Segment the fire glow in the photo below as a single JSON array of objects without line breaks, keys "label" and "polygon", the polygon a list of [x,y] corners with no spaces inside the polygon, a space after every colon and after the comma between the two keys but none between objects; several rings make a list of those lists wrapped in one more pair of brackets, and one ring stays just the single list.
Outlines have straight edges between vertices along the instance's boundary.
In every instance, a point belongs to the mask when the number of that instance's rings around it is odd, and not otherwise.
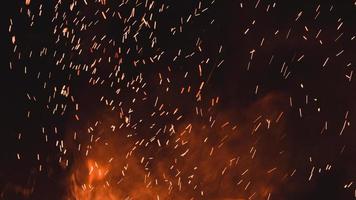
[{"label": "fire glow", "polygon": [[[161,136],[156,136],[155,140],[148,140],[144,138],[135,140],[119,131],[108,131],[107,123],[102,123],[96,127],[102,134],[90,144],[92,150],[88,155],[80,154],[81,158],[77,157],[72,168],[73,173],[68,184],[72,187],[71,196],[76,199],[180,199],[203,198],[208,195],[210,199],[246,199],[250,198],[269,199],[276,187],[283,183],[292,171],[281,164],[290,159],[286,155],[278,153],[277,149],[269,149],[272,144],[277,144],[283,130],[283,125],[281,117],[281,113],[275,112],[273,106],[281,96],[267,96],[245,112],[252,113],[256,110],[267,112],[273,111],[270,116],[275,119],[266,120],[259,117],[255,118],[255,123],[251,125],[234,125],[224,120],[228,118],[216,119],[213,125],[198,123],[191,123],[174,127],[166,128]],[[277,139],[270,141],[261,140],[264,134],[269,134]],[[267,149],[258,150],[259,145]],[[263,152],[262,156],[259,151]]]}]

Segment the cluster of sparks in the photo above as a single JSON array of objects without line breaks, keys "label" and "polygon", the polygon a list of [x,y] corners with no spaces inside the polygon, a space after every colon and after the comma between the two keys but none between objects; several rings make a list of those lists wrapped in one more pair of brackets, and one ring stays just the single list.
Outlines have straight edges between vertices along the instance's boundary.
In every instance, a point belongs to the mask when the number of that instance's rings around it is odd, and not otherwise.
[{"label": "cluster of sparks", "polygon": [[[291,193],[296,191],[286,186],[298,175],[304,179],[302,184],[309,184],[317,174],[332,173],[335,158],[317,160],[313,152],[302,153],[298,159],[305,158],[303,166],[294,161],[295,150],[289,145],[293,139],[288,126],[295,120],[316,125],[320,131],[312,132],[319,137],[328,137],[328,141],[347,136],[351,129],[350,115],[352,108],[343,110],[342,123],[329,121],[321,114],[329,105],[321,92],[321,98],[311,84],[298,68],[305,62],[315,71],[323,72],[340,64],[336,80],[352,91],[354,60],[354,52],[342,48],[344,44],[355,43],[356,37],[350,29],[352,23],[337,16],[331,20],[332,26],[324,27],[318,23],[319,18],[328,17],[336,9],[333,4],[316,4],[305,10],[296,11],[289,22],[271,31],[257,28],[264,25],[262,19],[279,12],[279,2],[254,1],[233,3],[237,13],[254,12],[259,13],[240,23],[235,37],[249,44],[232,44],[243,47],[239,60],[226,65],[229,52],[225,47],[226,40],[212,36],[219,28],[226,29],[215,16],[224,7],[217,0],[200,0],[185,6],[185,2],[142,0],[60,0],[48,2],[26,0],[17,4],[17,11],[9,20],[9,30],[12,52],[9,69],[14,76],[21,76],[26,82],[26,91],[23,96],[27,102],[24,117],[31,127],[18,125],[15,139],[19,147],[28,140],[39,145],[33,152],[19,149],[12,153],[18,165],[29,163],[35,171],[35,176],[52,176],[54,166],[59,166],[65,175],[57,180],[66,186],[66,192],[52,199],[158,199],[284,199],[280,187]],[[229,99],[226,85],[234,85],[234,76],[246,76],[254,81],[246,81],[246,90],[238,90],[240,97],[250,96],[251,102],[241,107],[240,99]],[[15,182],[2,189],[1,196],[14,192],[25,199],[30,198],[36,191],[36,181],[32,181],[18,190]],[[297,92],[281,92],[270,89],[265,77],[260,77],[266,70],[276,74],[272,76],[283,84],[291,85]],[[304,52],[299,43],[311,44],[320,48],[328,48],[327,53]],[[350,197],[356,197],[355,185],[351,177],[341,186]],[[275,44],[283,42],[298,48],[270,54]],[[239,68],[239,73],[226,79],[224,69]],[[341,144],[336,157],[340,156],[349,146]],[[308,115],[317,115],[317,122],[308,119]],[[312,23],[304,24],[305,19],[312,19]],[[349,7],[356,6],[350,1]]]}]

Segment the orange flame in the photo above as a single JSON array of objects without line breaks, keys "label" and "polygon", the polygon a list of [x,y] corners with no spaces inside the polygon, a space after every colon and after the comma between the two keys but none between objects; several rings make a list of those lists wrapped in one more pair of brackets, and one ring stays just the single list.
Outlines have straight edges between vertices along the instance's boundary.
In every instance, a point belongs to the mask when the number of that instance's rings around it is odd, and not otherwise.
[{"label": "orange flame", "polygon": [[74,173],[71,178],[72,184],[72,193],[74,199],[87,200],[116,200],[115,196],[112,194],[110,186],[106,180],[106,178],[109,172],[109,167],[99,164],[94,160],[88,158],[86,165],[86,176],[84,176],[84,183],[80,184],[78,182],[78,177],[83,175],[83,171],[78,170],[76,173],[76,177]]},{"label": "orange flame", "polygon": [[[91,154],[82,163],[77,160],[77,165],[73,167],[74,172],[71,178],[72,192],[74,199],[93,200],[107,199],[111,200],[122,199],[193,199],[269,199],[272,194],[285,179],[289,171],[285,165],[288,156],[280,153],[277,145],[283,134],[283,126],[278,128],[276,124],[270,124],[268,120],[275,122],[279,120],[281,111],[273,111],[273,106],[280,97],[268,96],[246,110],[248,123],[242,122],[238,125],[231,123],[231,117],[225,114],[217,119],[213,127],[197,121],[193,123],[187,122],[171,129],[171,133],[167,132],[154,139],[148,140],[138,137],[128,137],[124,134],[115,134],[105,130],[109,130],[110,124],[101,123],[103,127],[98,128],[101,138],[90,143]],[[256,117],[256,113],[261,111],[269,114],[264,117]],[[270,137],[263,141],[262,137]],[[263,133],[268,130],[269,134]]]}]

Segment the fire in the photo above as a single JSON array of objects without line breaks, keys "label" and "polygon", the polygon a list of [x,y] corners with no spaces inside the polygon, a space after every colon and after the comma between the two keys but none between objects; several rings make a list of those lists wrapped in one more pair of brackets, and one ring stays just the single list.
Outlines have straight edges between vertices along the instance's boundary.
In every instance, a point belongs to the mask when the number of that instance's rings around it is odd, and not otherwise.
[{"label": "fire", "polygon": [[102,181],[105,178],[109,171],[107,167],[99,165],[96,161],[88,159],[87,165],[89,172],[88,178],[88,182],[90,185],[94,182]]},{"label": "fire", "polygon": [[[195,199],[269,199],[288,174],[289,170],[284,166],[288,157],[283,155],[277,158],[279,151],[270,147],[278,141],[280,136],[283,132],[283,125],[263,123],[268,120],[261,117],[255,117],[254,110],[264,110],[268,111],[280,96],[267,96],[245,112],[252,115],[247,117],[253,124],[246,123],[237,125],[226,121],[231,119],[230,115],[222,116],[216,120],[214,126],[208,126],[200,121],[182,123],[181,125],[167,128],[165,134],[155,138],[156,142],[152,143],[144,137],[125,137],[131,133],[112,133],[108,132],[110,125],[102,123],[102,127],[98,127],[98,134],[100,138],[91,143],[89,155],[77,158],[73,168],[73,173],[70,184],[72,188],[71,192],[74,199],[95,200],[107,199],[111,200],[122,199],[176,199],[181,200],[194,198]],[[269,128],[269,135],[276,140],[261,140],[261,138]],[[280,112],[275,111],[268,117],[276,121],[280,116]]]},{"label": "fire", "polygon": [[[83,171],[79,170],[74,174],[72,174],[71,178],[72,194],[74,199],[93,200],[115,200],[117,199],[113,194],[109,185],[106,179],[109,172],[109,167],[104,165],[100,164],[94,160],[88,158],[86,165],[86,169]],[[83,182],[79,184],[80,180],[79,179],[83,178]]]}]

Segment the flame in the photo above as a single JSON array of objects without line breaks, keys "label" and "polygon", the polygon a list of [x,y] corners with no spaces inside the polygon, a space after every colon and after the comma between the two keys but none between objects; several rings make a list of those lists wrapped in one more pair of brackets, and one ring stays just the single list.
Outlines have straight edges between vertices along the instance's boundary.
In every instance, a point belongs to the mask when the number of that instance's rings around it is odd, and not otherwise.
[{"label": "flame", "polygon": [[[242,121],[237,125],[233,124],[230,115],[226,113],[216,118],[215,126],[206,125],[205,121],[183,122],[178,127],[171,127],[169,131],[152,140],[147,140],[147,135],[140,137],[127,137],[128,133],[110,133],[111,122],[102,123],[98,130],[96,142],[80,141],[89,145],[91,153],[74,159],[76,163],[73,167],[70,182],[72,199],[95,200],[107,199],[111,200],[122,199],[207,199],[269,199],[278,186],[284,182],[289,170],[286,165],[288,157],[280,153],[277,145],[283,132],[283,123],[259,125],[267,120],[276,121],[280,116],[281,111],[277,111],[274,107],[281,97],[277,95],[268,95],[244,111],[247,115],[245,120],[253,123],[246,123]],[[256,116],[256,112],[270,113],[264,117]],[[267,133],[263,133],[269,129],[273,129]],[[265,141],[262,137],[268,137]]]},{"label": "flame", "polygon": [[105,178],[109,171],[107,167],[99,165],[96,161],[90,159],[87,161],[87,165],[89,172],[88,178],[88,182],[90,185],[94,182],[103,180]]},{"label": "flame", "polygon": [[[107,181],[106,178],[109,173],[109,166],[100,164],[94,160],[88,158],[86,165],[86,169],[83,171],[80,170],[76,171],[76,174],[72,174],[71,179],[72,193],[74,199],[93,200],[114,200],[118,199],[113,195],[110,186]],[[79,177],[84,175],[84,183],[80,184],[78,181]]]}]

